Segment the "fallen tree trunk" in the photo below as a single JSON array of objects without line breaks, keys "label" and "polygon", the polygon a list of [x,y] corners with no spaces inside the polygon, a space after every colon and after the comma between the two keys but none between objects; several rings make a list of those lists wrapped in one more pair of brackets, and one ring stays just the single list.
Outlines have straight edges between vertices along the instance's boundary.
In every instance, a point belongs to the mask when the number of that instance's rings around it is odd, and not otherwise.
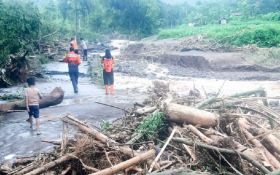
[{"label": "fallen tree trunk", "polygon": [[148,159],[149,159],[155,156],[156,152],[157,151],[153,149],[141,154],[132,158],[126,161],[120,163],[112,167],[108,168],[105,169],[92,174],[90,175],[110,175],[118,173],[120,171],[130,167]]},{"label": "fallen tree trunk", "polygon": [[172,103],[168,103],[170,104],[166,104],[166,108],[167,118],[168,120],[180,123],[186,123],[194,125],[199,125],[205,127],[207,127],[216,126],[218,117],[215,114],[205,111],[190,107],[176,104]]},{"label": "fallen tree trunk", "polygon": [[180,142],[178,143],[183,143],[187,145],[194,146],[202,147],[203,148],[217,151],[217,152],[230,154],[239,155],[244,159],[246,160],[256,167],[262,172],[265,174],[270,173],[270,171],[260,163],[256,160],[255,160],[247,155],[241,152],[234,150],[227,149],[225,148],[221,148],[205,144],[197,142],[194,142],[186,139],[180,138],[173,138],[173,141]]},{"label": "fallen tree trunk", "polygon": [[[59,104],[63,101],[64,96],[64,92],[60,87],[56,87],[50,94],[43,96],[39,103],[40,108],[45,108],[51,106],[53,106]],[[23,100],[19,101],[17,101],[9,103],[4,104],[0,104],[0,111],[2,112],[6,112],[16,110],[25,110],[26,108],[25,101]]]}]

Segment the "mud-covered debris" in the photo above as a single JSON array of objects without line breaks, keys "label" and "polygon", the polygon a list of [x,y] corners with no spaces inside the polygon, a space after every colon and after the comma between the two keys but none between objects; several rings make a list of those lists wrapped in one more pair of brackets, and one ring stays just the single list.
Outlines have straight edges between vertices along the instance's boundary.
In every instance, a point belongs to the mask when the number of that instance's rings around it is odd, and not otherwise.
[{"label": "mud-covered debris", "polygon": [[[174,97],[172,103],[161,102],[166,105],[151,106],[152,102],[148,106],[136,105],[134,110],[115,122],[103,125],[102,132],[92,127],[70,115],[63,117],[63,130],[61,142],[55,142],[56,148],[52,153],[31,157],[27,162],[18,160],[1,166],[0,171],[4,174],[40,174],[44,173],[63,174],[72,173],[97,175],[112,174],[146,174],[150,171],[154,174],[161,174],[181,172],[186,172],[194,174],[266,174],[280,168],[279,158],[280,150],[280,144],[279,135],[275,134],[280,124],[280,116],[272,109],[264,105],[267,97],[263,96],[262,104],[254,102],[258,95],[259,90],[256,90],[221,99],[211,96],[211,100],[206,99],[198,105],[192,101],[190,106],[175,104]],[[78,129],[78,133],[73,139],[69,139],[69,125]],[[154,88],[168,90],[168,85],[162,82],[156,82]],[[158,96],[157,103],[162,98]],[[146,111],[141,113],[136,111]]]}]

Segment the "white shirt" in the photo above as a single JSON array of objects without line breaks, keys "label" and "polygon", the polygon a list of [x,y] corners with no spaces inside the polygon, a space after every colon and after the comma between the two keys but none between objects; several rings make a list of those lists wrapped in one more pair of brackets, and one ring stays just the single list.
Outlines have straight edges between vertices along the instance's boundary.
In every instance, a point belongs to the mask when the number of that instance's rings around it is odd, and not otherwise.
[{"label": "white shirt", "polygon": [[85,49],[83,50],[87,49],[87,46],[85,41],[83,39],[81,42],[81,45],[82,49]]}]

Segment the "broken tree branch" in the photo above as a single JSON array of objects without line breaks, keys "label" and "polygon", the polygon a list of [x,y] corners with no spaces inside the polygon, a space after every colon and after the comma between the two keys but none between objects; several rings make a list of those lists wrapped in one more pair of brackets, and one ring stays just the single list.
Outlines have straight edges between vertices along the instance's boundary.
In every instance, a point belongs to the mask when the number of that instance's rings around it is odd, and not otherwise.
[{"label": "broken tree branch", "polygon": [[260,163],[257,161],[253,159],[247,155],[241,152],[229,149],[223,148],[221,148],[205,144],[197,142],[194,142],[186,139],[180,138],[173,138],[173,141],[180,142],[178,143],[183,143],[187,145],[194,146],[198,146],[207,149],[213,150],[221,153],[225,153],[239,155],[244,159],[246,160],[256,167],[262,172],[265,174],[270,173],[270,171]]},{"label": "broken tree branch", "polygon": [[153,168],[159,159],[160,157],[163,153],[165,149],[173,137],[176,132],[177,128],[175,126],[172,132],[164,145],[155,159],[151,165],[149,171],[147,172],[151,172],[153,169]]},{"label": "broken tree branch", "polygon": [[43,174],[41,173],[46,172],[52,168],[53,168],[58,165],[63,163],[72,159],[72,156],[70,155],[67,155],[63,156],[59,158],[44,165],[39,167],[40,168],[34,169],[34,170],[30,172],[25,174],[26,175],[34,175]]},{"label": "broken tree branch", "polygon": [[142,153],[126,161],[120,163],[114,166],[97,172],[90,175],[110,175],[118,173],[120,171],[130,167],[148,159],[152,158],[154,155],[155,157],[156,151],[153,149],[143,153]]}]

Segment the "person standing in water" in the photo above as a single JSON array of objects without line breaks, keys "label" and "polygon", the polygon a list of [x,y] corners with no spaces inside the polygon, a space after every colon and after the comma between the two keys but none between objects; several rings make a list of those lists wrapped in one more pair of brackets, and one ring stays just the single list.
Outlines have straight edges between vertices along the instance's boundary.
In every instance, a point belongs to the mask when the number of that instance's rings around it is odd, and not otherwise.
[{"label": "person standing in water", "polygon": [[78,93],[78,85],[79,69],[79,65],[81,64],[81,60],[79,55],[78,54],[78,50],[75,50],[74,52],[74,48],[70,47],[70,51],[66,56],[63,61],[64,62],[68,63],[69,75],[73,86],[74,92],[74,93]]},{"label": "person standing in water", "polygon": [[25,98],[26,108],[28,112],[29,116],[29,117],[26,121],[30,123],[30,128],[33,129],[33,117],[35,118],[37,135],[40,135],[39,122],[39,114],[40,116],[39,107],[39,101],[42,97],[39,91],[35,86],[35,78],[33,77],[31,77],[27,79],[28,88],[25,89]]},{"label": "person standing in water", "polygon": [[115,63],[113,58],[109,49],[106,49],[105,52],[105,56],[103,56],[101,61],[103,69],[103,78],[105,87],[106,95],[115,93],[114,92],[114,77],[113,68]]}]

